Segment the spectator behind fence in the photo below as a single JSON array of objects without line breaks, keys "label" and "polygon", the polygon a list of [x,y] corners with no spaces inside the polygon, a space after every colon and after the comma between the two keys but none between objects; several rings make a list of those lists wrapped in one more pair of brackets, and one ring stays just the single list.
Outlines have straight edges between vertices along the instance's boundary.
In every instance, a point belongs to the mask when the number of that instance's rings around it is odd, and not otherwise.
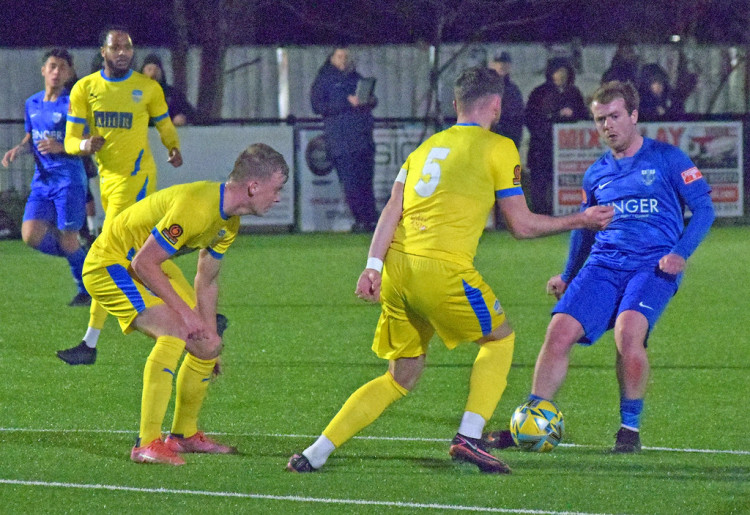
[{"label": "spectator behind fence", "polygon": [[500,77],[504,79],[504,92],[502,98],[501,114],[499,122],[492,128],[492,131],[509,138],[514,142],[517,148],[520,148],[522,137],[524,121],[524,102],[522,94],[519,88],[510,78],[512,60],[508,52],[503,51],[492,60],[487,66],[494,70]]},{"label": "spectator behind fence", "polygon": [[644,66],[641,72],[638,91],[640,98],[639,119],[642,121],[653,121],[671,117],[677,115],[681,114],[681,110],[673,101],[673,94],[667,73],[659,64],[652,63]]},{"label": "spectator behind fence", "polygon": [[526,165],[530,168],[530,195],[534,212],[542,214],[551,214],[553,206],[552,198],[554,170],[552,126],[554,122],[583,120],[587,118],[587,112],[581,92],[575,85],[575,70],[566,58],[558,57],[549,60],[546,70],[546,82],[533,90],[528,98],[525,114],[525,121],[531,135]]},{"label": "spectator behind fence", "polygon": [[638,54],[636,52],[634,44],[630,39],[626,38],[619,41],[615,54],[612,59],[610,67],[606,70],[602,76],[601,83],[603,84],[610,81],[617,80],[621,82],[630,82],[637,87],[638,83],[640,62]]},{"label": "spectator behind fence", "polygon": [[195,121],[195,110],[188,101],[184,93],[178,88],[171,85],[167,84],[161,59],[155,54],[150,54],[145,57],[140,70],[143,74],[158,82],[162,87],[169,111],[170,116],[175,126],[182,126]]},{"label": "spectator behind fence", "polygon": [[323,116],[326,145],[328,156],[335,167],[349,207],[355,220],[351,232],[373,232],[378,220],[373,189],[374,159],[375,146],[373,136],[374,121],[372,112],[378,101],[372,94],[368,101],[362,102],[355,94],[358,83],[362,77],[356,70],[348,49],[344,47],[337,47],[321,67],[311,89],[311,104],[315,113]]}]

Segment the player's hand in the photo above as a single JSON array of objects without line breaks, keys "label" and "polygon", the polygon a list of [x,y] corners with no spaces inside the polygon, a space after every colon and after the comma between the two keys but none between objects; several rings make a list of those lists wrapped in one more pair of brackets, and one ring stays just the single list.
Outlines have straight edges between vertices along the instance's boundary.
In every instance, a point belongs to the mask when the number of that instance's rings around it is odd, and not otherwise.
[{"label": "player's hand", "polygon": [[549,279],[546,286],[546,290],[548,295],[553,295],[559,300],[565,291],[567,287],[567,283],[563,280],[562,281],[561,275],[556,275]]},{"label": "player's hand", "polygon": [[193,310],[187,310],[181,315],[189,338],[199,343],[199,341],[207,338],[209,333],[206,325],[201,317]]},{"label": "player's hand", "polygon": [[355,292],[360,299],[371,302],[378,302],[380,298],[380,293],[382,277],[380,272],[370,268],[366,268],[360,275]]},{"label": "player's hand", "polygon": [[20,145],[15,147],[14,147],[6,152],[2,160],[2,165],[6,168],[8,168],[10,163],[15,160],[17,156],[21,153],[22,149]]},{"label": "player's hand", "polygon": [[686,264],[686,260],[682,257],[676,254],[671,253],[662,257],[659,261],[659,269],[667,274],[676,275],[684,271]]},{"label": "player's hand", "polygon": [[355,95],[349,95],[348,94],[347,99],[352,106],[354,107],[358,107],[360,104],[358,97]]},{"label": "player's hand", "polygon": [[173,148],[169,153],[168,161],[174,168],[181,166],[183,163],[182,157],[179,148]]},{"label": "player's hand", "polygon": [[99,135],[97,135],[85,140],[83,151],[87,154],[92,154],[97,152],[103,147],[105,142],[105,138]]},{"label": "player's hand", "polygon": [[37,144],[37,148],[42,155],[51,154],[57,154],[64,153],[64,144],[55,139],[51,138],[46,139],[42,140]]},{"label": "player's hand", "polygon": [[611,206],[592,206],[586,209],[583,213],[585,228],[594,231],[604,230],[611,221],[614,215],[614,208]]}]

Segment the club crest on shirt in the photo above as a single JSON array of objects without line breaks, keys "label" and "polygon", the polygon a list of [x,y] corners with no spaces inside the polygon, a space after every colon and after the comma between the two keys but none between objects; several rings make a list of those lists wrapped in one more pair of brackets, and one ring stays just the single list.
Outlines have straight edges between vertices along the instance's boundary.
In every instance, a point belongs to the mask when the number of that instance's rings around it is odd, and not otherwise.
[{"label": "club crest on shirt", "polygon": [[143,92],[142,90],[134,89],[131,94],[133,102],[138,103],[142,100],[143,96]]},{"label": "club crest on shirt", "polygon": [[58,123],[62,118],[62,113],[60,112],[54,112],[53,111],[52,116],[53,123]]},{"label": "club crest on shirt", "polygon": [[643,169],[645,170],[641,170],[642,177],[642,181],[646,186],[650,186],[654,182],[656,173],[656,169]]},{"label": "club crest on shirt", "polygon": [[513,185],[520,185],[521,183],[521,169],[520,165],[516,165],[514,169],[514,172]]},{"label": "club crest on shirt", "polygon": [[213,239],[210,245],[208,246],[212,247],[222,240],[226,234],[226,230],[225,229],[221,229]]},{"label": "club crest on shirt", "polygon": [[171,226],[162,230],[161,233],[165,238],[168,241],[173,245],[177,243],[177,239],[183,234],[183,228],[178,224],[172,224]]}]

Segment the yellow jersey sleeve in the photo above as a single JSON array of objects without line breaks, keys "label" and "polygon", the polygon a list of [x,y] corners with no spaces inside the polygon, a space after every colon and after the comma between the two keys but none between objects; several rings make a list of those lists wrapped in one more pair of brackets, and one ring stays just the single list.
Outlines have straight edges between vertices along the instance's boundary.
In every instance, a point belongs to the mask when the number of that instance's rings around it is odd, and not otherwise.
[{"label": "yellow jersey sleeve", "polygon": [[222,204],[224,185],[210,182],[201,182],[185,185],[179,185],[162,191],[172,193],[161,218],[155,223],[151,233],[159,244],[169,255],[173,255],[181,249],[186,248],[191,250],[205,248],[216,258],[220,259],[235,239],[239,226],[239,217],[228,217],[223,213]]},{"label": "yellow jersey sleeve", "polygon": [[154,92],[148,105],[148,110],[150,118],[159,132],[162,144],[169,151],[175,148],[179,148],[179,139],[178,134],[169,114],[168,109],[163,90],[157,82]]},{"label": "yellow jersey sleeve", "polygon": [[72,155],[77,155],[81,154],[80,145],[83,140],[83,136],[84,130],[89,120],[89,116],[86,87],[84,81],[78,81],[73,87],[70,94],[70,102],[66,125],[66,133],[64,141],[65,152]]}]

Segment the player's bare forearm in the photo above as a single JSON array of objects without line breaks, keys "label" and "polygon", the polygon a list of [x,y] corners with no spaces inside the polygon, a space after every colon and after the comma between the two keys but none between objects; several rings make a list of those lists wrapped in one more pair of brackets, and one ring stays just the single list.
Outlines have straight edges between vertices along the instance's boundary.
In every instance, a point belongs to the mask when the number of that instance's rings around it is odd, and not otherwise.
[{"label": "player's bare forearm", "polygon": [[206,334],[206,326],[202,320],[179,295],[174,289],[161,267],[162,263],[169,258],[169,254],[156,242],[153,235],[150,235],[140,250],[136,253],[131,262],[131,267],[141,281],[145,285],[168,306],[182,318],[188,335],[195,338],[204,338]]},{"label": "player's bare forearm", "polygon": [[30,150],[29,143],[31,140],[31,134],[27,132],[22,141],[17,145],[6,152],[2,160],[2,165],[7,168],[10,164],[13,161],[20,155],[26,153]]},{"label": "player's bare forearm", "polygon": [[400,182],[396,182],[392,189],[391,196],[381,214],[372,238],[368,256],[378,258],[383,260],[392,241],[397,227],[401,219],[403,210],[403,190],[404,184]]},{"label": "player's bare forearm", "polygon": [[533,213],[529,210],[523,195],[516,195],[499,199],[498,203],[502,215],[512,235],[518,239],[533,238],[550,235],[571,230],[584,228],[596,231],[604,229],[611,221],[615,210],[610,206],[592,206],[581,212],[572,215],[557,217],[542,215]]},{"label": "player's bare forearm", "polygon": [[218,283],[221,261],[213,258],[207,250],[202,249],[199,255],[197,271],[194,282],[197,304],[196,309],[207,326],[211,327],[214,334],[216,331],[216,315],[218,300],[219,287]]}]

